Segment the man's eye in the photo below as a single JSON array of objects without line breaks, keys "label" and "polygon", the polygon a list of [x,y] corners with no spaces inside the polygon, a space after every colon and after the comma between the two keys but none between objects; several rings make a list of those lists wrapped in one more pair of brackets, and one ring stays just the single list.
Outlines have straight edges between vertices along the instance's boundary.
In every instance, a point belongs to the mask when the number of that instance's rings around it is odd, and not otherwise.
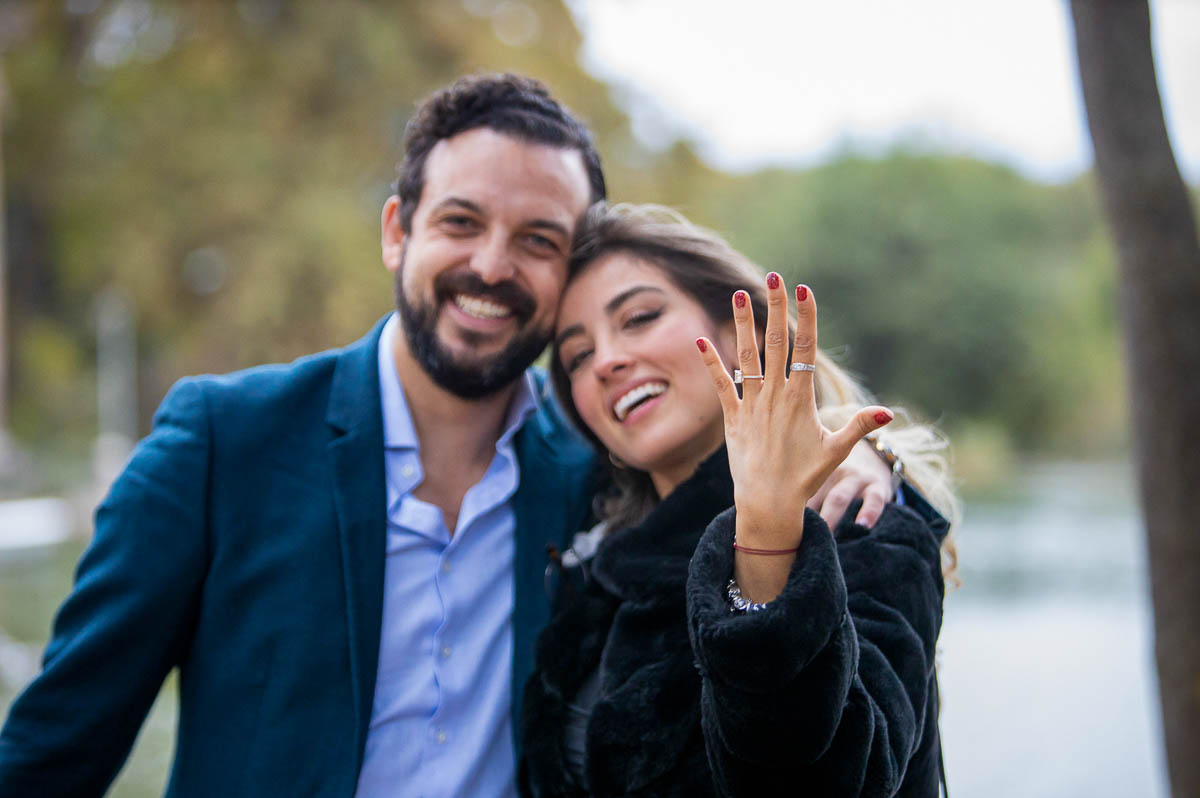
[{"label": "man's eye", "polygon": [[459,230],[472,229],[475,225],[475,220],[468,216],[462,215],[452,215],[443,217],[443,224],[449,227]]},{"label": "man's eye", "polygon": [[528,234],[525,239],[531,246],[540,250],[551,251],[558,252],[558,246],[555,241],[545,236],[538,234]]}]

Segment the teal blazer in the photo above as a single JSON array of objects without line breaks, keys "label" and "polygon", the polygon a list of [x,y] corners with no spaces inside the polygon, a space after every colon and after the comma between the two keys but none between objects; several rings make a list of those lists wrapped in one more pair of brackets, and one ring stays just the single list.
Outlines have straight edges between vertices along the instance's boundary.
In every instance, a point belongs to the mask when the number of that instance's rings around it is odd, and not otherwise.
[{"label": "teal blazer", "polygon": [[[78,566],[74,588],[56,617],[42,672],[14,703],[0,735],[0,797],[102,795],[125,760],[145,716],[171,668],[179,668],[178,738],[167,796],[351,796],[355,790],[371,713],[380,641],[385,550],[385,472],[377,358],[382,321],[365,338],[347,348],[225,376],[190,377],[173,386],[155,416],[153,432],[140,443],[96,513],[94,538]],[[538,409],[514,438],[521,478],[515,498],[513,713],[533,663],[534,642],[550,611],[544,584],[548,542],[558,546],[584,523],[590,501],[591,450],[574,435],[549,396],[544,375],[538,373]]]}]

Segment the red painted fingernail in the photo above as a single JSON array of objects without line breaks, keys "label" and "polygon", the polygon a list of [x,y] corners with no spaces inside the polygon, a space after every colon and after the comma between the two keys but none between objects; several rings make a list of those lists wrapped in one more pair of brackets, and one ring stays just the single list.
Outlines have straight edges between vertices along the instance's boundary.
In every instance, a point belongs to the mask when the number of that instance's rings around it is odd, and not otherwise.
[{"label": "red painted fingernail", "polygon": [[739,308],[743,308],[747,305],[748,295],[745,291],[737,291],[734,296],[735,305]]},{"label": "red painted fingernail", "polygon": [[883,425],[891,421],[893,417],[886,412],[881,411],[875,414],[874,418],[877,424]]},{"label": "red painted fingernail", "polygon": [[800,302],[805,301],[808,295],[808,287],[802,284],[797,287],[796,291],[797,301]]},{"label": "red painted fingernail", "polygon": [[707,345],[703,338],[698,338],[695,342],[700,352],[707,352]]},{"label": "red painted fingernail", "polygon": [[767,287],[773,290],[776,289],[780,286],[781,280],[780,276],[776,272],[772,272],[767,275]]}]

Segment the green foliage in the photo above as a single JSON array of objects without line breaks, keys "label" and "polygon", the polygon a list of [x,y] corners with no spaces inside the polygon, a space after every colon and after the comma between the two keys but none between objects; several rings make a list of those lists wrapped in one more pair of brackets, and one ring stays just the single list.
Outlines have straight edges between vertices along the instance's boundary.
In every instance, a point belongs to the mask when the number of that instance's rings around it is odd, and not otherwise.
[{"label": "green foliage", "polygon": [[17,362],[37,365],[27,373],[18,402],[14,403],[13,424],[36,440],[65,439],[78,444],[88,440],[88,434],[94,427],[96,418],[95,391],[79,345],[70,335],[70,330],[43,318],[37,318],[24,325],[13,354]]},{"label": "green foliage", "polygon": [[[16,6],[24,35],[7,44],[3,65],[12,99],[5,127],[7,201],[25,224],[14,225],[11,236],[24,242],[11,264],[15,333],[21,338],[48,324],[75,342],[79,374],[86,374],[92,297],[104,286],[115,285],[134,300],[143,364],[144,422],[169,383],[187,372],[228,370],[342,344],[358,336],[391,306],[391,282],[378,257],[378,218],[393,176],[403,127],[417,99],[466,71],[515,69],[543,76],[562,96],[571,98],[601,135],[628,139],[626,119],[609,102],[606,89],[574,64],[580,34],[560,3],[285,3],[110,2],[77,16],[58,4],[26,3]],[[45,403],[40,356],[17,346],[13,366],[19,411],[13,423],[20,436],[36,441],[71,419]]]},{"label": "green foliage", "polygon": [[1075,423],[1091,391],[1106,390],[1118,399],[1105,405],[1103,439],[1108,445],[1121,441],[1119,374],[1114,374],[1115,334],[1112,301],[1112,260],[1098,213],[1085,185],[1049,186],[1032,183],[1003,167],[966,159],[907,152],[902,149],[876,160],[849,155],[804,173],[772,172],[743,177],[708,209],[737,244],[767,268],[777,269],[791,281],[811,284],[820,303],[822,343],[867,381],[884,400],[908,406],[953,428],[972,419],[988,419],[1010,431],[1017,446],[1028,449],[1087,448],[1096,442],[1092,425]]},{"label": "green foliage", "polygon": [[295,356],[353,340],[392,305],[390,279],[378,260],[378,217],[398,160],[401,131],[416,100],[466,71],[515,70],[541,77],[592,126],[605,159],[613,199],[666,203],[725,233],[760,263],[813,286],[821,304],[823,341],[882,396],[952,426],[1008,430],[1021,448],[1101,449],[1121,444],[1125,426],[1113,320],[1113,255],[1087,181],[1060,186],[1037,185],[998,165],[899,150],[876,160],[848,154],[815,169],[730,176],[707,168],[685,142],[658,153],[638,144],[606,88],[577,65],[580,34],[558,0],[415,3],[305,3],[106,0],[89,13],[71,14],[64,3],[14,2],[0,45],[10,98],[4,121],[5,190],[8,204],[14,431],[37,446],[71,432],[83,441],[94,427],[93,296],[113,284],[133,300],[139,334],[142,426],[170,382],[188,372],[223,371]]}]

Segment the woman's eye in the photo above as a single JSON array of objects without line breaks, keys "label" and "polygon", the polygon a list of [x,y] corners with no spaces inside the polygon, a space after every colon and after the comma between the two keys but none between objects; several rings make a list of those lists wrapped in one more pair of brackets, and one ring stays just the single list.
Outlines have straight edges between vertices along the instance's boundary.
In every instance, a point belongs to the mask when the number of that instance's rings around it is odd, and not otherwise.
[{"label": "woman's eye", "polygon": [[662,313],[660,308],[655,310],[640,311],[630,315],[625,321],[624,326],[627,328],[635,328],[649,323],[660,317]]},{"label": "woman's eye", "polygon": [[583,363],[590,354],[590,350],[586,350],[575,354],[565,360],[564,365],[564,369],[568,375],[572,375]]}]

